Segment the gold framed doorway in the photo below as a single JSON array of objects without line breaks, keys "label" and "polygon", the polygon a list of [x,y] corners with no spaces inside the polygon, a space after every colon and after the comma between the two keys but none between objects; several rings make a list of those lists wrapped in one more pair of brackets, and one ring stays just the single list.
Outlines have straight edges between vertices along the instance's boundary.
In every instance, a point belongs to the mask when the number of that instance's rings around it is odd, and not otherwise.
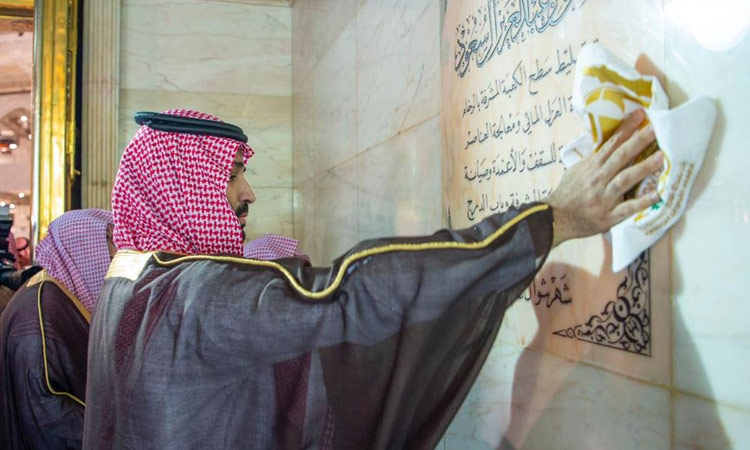
[{"label": "gold framed doorway", "polygon": [[72,183],[77,175],[75,167],[76,123],[76,66],[78,54],[78,12],[79,0],[0,0],[0,17],[34,17],[34,70],[32,96],[33,114],[33,172],[32,183],[33,199],[31,211],[32,241],[36,243],[45,236],[50,222],[70,208]]}]

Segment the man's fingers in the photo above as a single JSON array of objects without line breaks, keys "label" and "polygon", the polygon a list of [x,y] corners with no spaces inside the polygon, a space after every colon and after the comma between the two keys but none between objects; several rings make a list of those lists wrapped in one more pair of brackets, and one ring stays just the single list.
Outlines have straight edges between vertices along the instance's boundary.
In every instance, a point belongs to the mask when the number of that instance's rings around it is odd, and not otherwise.
[{"label": "man's fingers", "polygon": [[602,146],[598,152],[599,157],[603,164],[610,158],[611,154],[627,140],[638,128],[645,118],[645,112],[641,108],[632,112],[625,117],[616,131]]},{"label": "man's fingers", "polygon": [[663,167],[663,154],[659,151],[646,159],[622,171],[614,177],[607,187],[605,191],[610,198],[620,198],[635,185],[640,182],[650,174],[655,172]]},{"label": "man's fingers", "polygon": [[644,194],[637,198],[625,201],[616,206],[613,210],[611,216],[614,221],[613,226],[618,223],[636,213],[656,203],[660,200],[658,193],[654,189],[654,191],[644,193]]},{"label": "man's fingers", "polygon": [[650,145],[655,139],[653,128],[649,125],[632,136],[613,152],[611,156],[605,163],[601,170],[602,177],[600,178],[607,184],[634,159]]}]

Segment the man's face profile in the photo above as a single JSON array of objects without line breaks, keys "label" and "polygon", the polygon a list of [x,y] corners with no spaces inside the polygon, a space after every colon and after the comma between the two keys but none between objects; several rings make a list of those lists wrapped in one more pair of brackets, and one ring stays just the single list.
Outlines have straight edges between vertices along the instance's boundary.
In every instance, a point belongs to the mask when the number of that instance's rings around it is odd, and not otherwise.
[{"label": "man's face profile", "polygon": [[255,194],[243,175],[246,169],[243,160],[242,150],[238,150],[235,155],[233,167],[227,187],[227,199],[230,205],[238,217],[240,223],[243,228],[243,234],[250,204],[254,203],[256,199]]}]

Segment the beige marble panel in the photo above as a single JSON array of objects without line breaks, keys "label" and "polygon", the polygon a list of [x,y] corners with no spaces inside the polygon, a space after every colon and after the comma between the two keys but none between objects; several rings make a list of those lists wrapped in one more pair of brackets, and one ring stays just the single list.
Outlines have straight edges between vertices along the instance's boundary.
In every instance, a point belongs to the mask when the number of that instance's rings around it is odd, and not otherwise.
[{"label": "beige marble panel", "polygon": [[293,192],[293,216],[294,222],[293,237],[299,241],[298,248],[302,253],[306,254],[317,261],[321,259],[316,255],[311,254],[315,248],[316,224],[314,211],[316,206],[316,179],[313,178],[305,182],[295,186]]},{"label": "beige marble panel", "polygon": [[[713,293],[697,298],[680,289],[673,316],[674,340],[674,384],[678,389],[749,410],[748,401],[748,375],[750,371],[750,338],[747,331],[748,318],[731,310],[736,308],[731,298],[724,297],[719,293]],[[675,283],[694,284],[680,277]],[[716,270],[709,265],[704,265],[703,272]],[[713,278],[700,275],[701,279],[705,281]],[[725,267],[722,277],[728,276]],[[725,255],[733,251],[727,247]]]},{"label": "beige marble panel", "polygon": [[713,95],[719,110],[719,118],[702,168],[696,180],[684,218],[674,226],[674,370],[676,388],[750,411],[750,331],[748,324],[750,317],[745,301],[750,283],[750,267],[747,256],[750,251],[750,208],[750,179],[747,175],[748,143],[750,139],[747,106],[750,102],[750,57],[750,6],[745,2],[729,2],[724,10],[727,14],[705,7],[699,2],[672,0],[665,4],[667,14],[665,71],[671,77],[668,92],[673,101],[680,102],[700,94]]},{"label": "beige marble panel", "polygon": [[293,96],[293,119],[292,123],[293,129],[293,184],[297,186],[311,179],[315,172],[316,160],[315,148],[317,148],[315,138],[317,121],[314,113],[316,105],[313,89],[313,78],[308,78]]},{"label": "beige marble panel", "polygon": [[292,112],[291,97],[286,97],[190,92],[139,90],[122,90],[120,100],[120,148],[117,150],[121,153],[138,128],[132,117],[136,111],[161,111],[174,108],[194,109],[218,116],[222,120],[241,126],[249,138],[249,143],[256,153],[248,165],[247,176],[253,187],[292,187]]},{"label": "beige marble panel", "polygon": [[247,238],[252,239],[270,233],[292,236],[293,234],[292,188],[283,188],[263,187],[261,188],[255,188],[256,202],[250,206],[247,224],[245,230]]},{"label": "beige marble panel", "polygon": [[559,357],[510,344],[503,344],[498,341],[493,348],[476,382],[445,436],[445,449],[495,449],[665,449],[670,447],[670,396],[668,390],[643,383],[590,366],[576,363]]},{"label": "beige marble panel", "polygon": [[689,395],[677,394],[674,398],[673,406],[674,426],[674,439],[673,448],[677,450],[719,449],[745,449],[750,448],[750,411],[724,405]]},{"label": "beige marble panel", "polygon": [[291,9],[245,4],[210,1],[186,0],[178,2],[167,1],[125,0],[122,5],[121,76],[121,88],[129,89],[181,90],[286,96],[291,95]]},{"label": "beige marble panel", "polygon": [[312,153],[308,159],[311,163],[312,172],[318,174],[354,157],[356,153],[356,135],[357,131],[356,114],[356,73],[352,64],[355,54],[353,23],[343,31],[314,70],[312,77],[313,81],[312,92],[313,97],[314,145],[311,149]]},{"label": "beige marble panel", "polygon": [[298,184],[319,175],[340,163],[354,157],[356,153],[356,98],[352,94],[355,90],[355,71],[350,62],[354,57],[353,25],[349,25],[340,35],[306,81],[304,81],[294,94],[294,159],[295,169],[294,183]]},{"label": "beige marble panel", "polygon": [[440,158],[441,144],[439,115],[402,134],[358,155],[359,191],[359,240],[391,236],[424,235],[433,233],[441,227],[441,163]]},{"label": "beige marble panel", "polygon": [[307,249],[314,265],[328,266],[332,260],[340,256],[358,242],[358,189],[357,162],[355,158],[323,173],[316,181],[315,194],[315,208],[312,212],[312,219],[315,223],[315,233],[311,248]]},{"label": "beige marble panel", "polygon": [[292,10],[293,40],[293,84],[295,92],[310,75],[313,69],[328,51],[330,47],[340,34],[353,20],[357,5],[354,0],[299,0],[294,3]]},{"label": "beige marble panel", "polygon": [[440,2],[433,0],[369,0],[360,7],[356,15],[357,119],[358,126],[357,149],[360,153],[389,139],[439,113],[440,83],[440,63],[439,44],[440,22]]}]

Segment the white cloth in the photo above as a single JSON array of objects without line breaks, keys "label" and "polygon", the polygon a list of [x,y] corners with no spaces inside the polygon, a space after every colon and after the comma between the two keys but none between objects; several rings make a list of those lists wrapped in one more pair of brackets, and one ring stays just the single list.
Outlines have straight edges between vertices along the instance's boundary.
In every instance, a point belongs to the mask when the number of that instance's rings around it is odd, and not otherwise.
[{"label": "white cloth", "polygon": [[[664,167],[660,175],[647,178],[635,188],[636,196],[655,183],[661,198],[660,202],[633,215],[610,229],[613,250],[612,270],[618,271],[624,268],[642,252],[652,245],[678,220],[684,211],[690,190],[700,168],[712,133],[717,113],[713,101],[707,97],[695,98],[674,109],[669,109],[668,98],[656,77],[642,75],[597,43],[583,47],[577,62],[573,96],[574,108],[584,121],[587,131],[564,147],[561,156],[565,167],[570,167],[601,146],[617,127],[627,114],[639,108],[645,109],[646,114],[654,129],[659,148],[664,156]],[[644,157],[656,150],[644,151]]]}]

